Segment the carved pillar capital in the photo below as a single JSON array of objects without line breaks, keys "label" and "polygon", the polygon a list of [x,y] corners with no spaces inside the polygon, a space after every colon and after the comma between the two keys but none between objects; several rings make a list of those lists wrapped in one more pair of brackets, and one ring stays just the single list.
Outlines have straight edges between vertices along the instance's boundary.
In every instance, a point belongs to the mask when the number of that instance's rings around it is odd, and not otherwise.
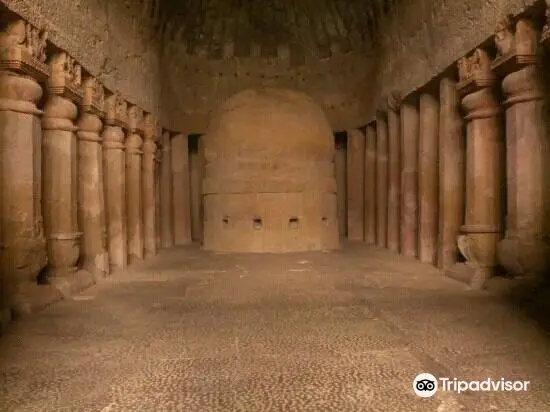
[{"label": "carved pillar capital", "polygon": [[546,0],[546,21],[541,34],[540,43],[547,47],[550,46],[550,0]]},{"label": "carved pillar capital", "polygon": [[144,128],[143,137],[143,151],[154,158],[157,150],[157,146],[156,141],[158,137],[157,134],[156,120],[154,116],[150,113],[145,113],[143,120],[143,130]]},{"label": "carved pillar capital", "polygon": [[132,104],[127,103],[128,111],[127,115],[128,123],[128,129],[130,133],[135,133],[142,136],[144,132],[143,117],[143,110],[137,106]]},{"label": "carved pillar capital", "polygon": [[77,104],[81,104],[83,99],[82,78],[82,69],[79,63],[65,51],[59,51],[50,57],[49,61],[50,71],[50,76],[47,81],[47,90],[50,95],[56,95],[68,99]]},{"label": "carved pillar capital", "polygon": [[127,154],[141,154],[141,149],[143,142],[141,135],[143,134],[142,115],[141,109],[134,105],[129,105],[128,112],[128,129],[129,133],[126,142]]},{"label": "carved pillar capital", "polygon": [[82,81],[83,97],[81,106],[81,110],[86,113],[91,113],[101,118],[105,117],[105,93],[103,85],[97,78],[90,76]]},{"label": "carved pillar capital", "polygon": [[466,120],[477,118],[495,117],[501,111],[493,95],[493,88],[496,79],[491,69],[491,60],[486,52],[481,49],[476,49],[471,56],[462,58],[457,62],[459,78],[457,89],[460,96],[462,98],[461,103],[467,113]]},{"label": "carved pillar capital", "polygon": [[402,97],[400,93],[395,91],[389,94],[387,98],[387,108],[388,110],[396,112],[400,110],[400,108],[402,101]]},{"label": "carved pillar capital", "polygon": [[143,132],[144,130],[143,136],[145,140],[158,141],[158,121],[152,113],[144,112],[143,121]]},{"label": "carved pillar capital", "polygon": [[45,81],[48,77],[50,73],[50,69],[46,63],[46,48],[48,35],[48,31],[43,28],[38,28],[28,23],[21,19],[16,19],[9,22],[5,28],[0,34],[0,70],[7,70],[12,72],[29,76],[40,82]]},{"label": "carved pillar capital", "polygon": [[105,121],[107,125],[118,126],[125,130],[129,129],[128,128],[128,123],[127,102],[123,100],[118,92],[110,93],[105,99],[104,107],[105,113]]},{"label": "carved pillar capital", "polygon": [[158,164],[162,163],[162,159],[163,155],[162,145],[157,141],[156,145],[155,156],[155,160],[157,164]]},{"label": "carved pillar capital", "polygon": [[525,66],[536,64],[539,39],[539,33],[534,26],[532,21],[525,17],[513,20],[509,17],[498,24],[494,39],[498,54],[491,66],[492,70],[499,76],[504,76]]},{"label": "carved pillar capital", "polygon": [[77,125],[79,129],[77,135],[80,141],[81,140],[101,142],[101,138],[99,134],[103,126],[101,119],[104,117],[103,106],[103,102],[104,94],[103,87],[96,78],[89,76],[82,82],[83,98],[80,108],[80,116]]}]

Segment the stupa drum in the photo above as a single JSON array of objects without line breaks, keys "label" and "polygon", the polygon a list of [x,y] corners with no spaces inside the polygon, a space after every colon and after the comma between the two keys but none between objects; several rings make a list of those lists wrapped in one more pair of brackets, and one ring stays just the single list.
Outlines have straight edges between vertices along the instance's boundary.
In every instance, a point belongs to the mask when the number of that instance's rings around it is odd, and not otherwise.
[{"label": "stupa drum", "polygon": [[243,252],[283,252],[339,248],[334,157],[334,140],[331,128],[321,108],[308,96],[294,91],[274,89],[259,89],[240,92],[223,103],[213,117],[207,133],[203,137],[205,168],[202,190],[204,198],[204,248],[208,250]]}]

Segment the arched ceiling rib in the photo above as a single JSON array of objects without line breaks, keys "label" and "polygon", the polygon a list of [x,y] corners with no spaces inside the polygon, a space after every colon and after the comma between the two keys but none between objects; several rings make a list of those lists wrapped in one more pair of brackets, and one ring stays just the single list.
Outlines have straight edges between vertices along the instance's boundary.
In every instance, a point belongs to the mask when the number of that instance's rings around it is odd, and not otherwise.
[{"label": "arched ceiling rib", "polygon": [[139,0],[143,5],[144,14],[154,20],[158,33],[165,42],[173,42],[185,46],[187,54],[194,55],[218,56],[224,44],[233,44],[236,50],[240,50],[241,58],[253,53],[251,45],[256,45],[269,55],[281,45],[297,45],[306,49],[325,49],[336,43],[356,49],[372,47],[376,42],[376,32],[380,23],[393,10],[395,0],[192,0]]}]

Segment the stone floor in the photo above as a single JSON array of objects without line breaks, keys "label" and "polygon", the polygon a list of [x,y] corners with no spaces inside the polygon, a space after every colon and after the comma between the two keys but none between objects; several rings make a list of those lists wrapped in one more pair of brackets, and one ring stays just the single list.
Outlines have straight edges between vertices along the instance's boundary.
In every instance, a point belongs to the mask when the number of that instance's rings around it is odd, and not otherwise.
[{"label": "stone floor", "polygon": [[[288,412],[357,411],[550,411],[550,348],[547,337],[538,324],[499,297],[487,293],[466,290],[464,285],[443,277],[435,268],[383,251],[350,244],[342,251],[277,255],[243,255],[206,253],[194,246],[166,251],[141,265],[114,276],[70,299],[53,304],[42,312],[12,324],[0,341],[0,411],[198,411]],[[423,371],[437,376],[471,380],[499,379],[531,381],[528,392],[467,392],[458,394],[439,390],[432,398],[420,398],[413,392],[413,378]]]}]

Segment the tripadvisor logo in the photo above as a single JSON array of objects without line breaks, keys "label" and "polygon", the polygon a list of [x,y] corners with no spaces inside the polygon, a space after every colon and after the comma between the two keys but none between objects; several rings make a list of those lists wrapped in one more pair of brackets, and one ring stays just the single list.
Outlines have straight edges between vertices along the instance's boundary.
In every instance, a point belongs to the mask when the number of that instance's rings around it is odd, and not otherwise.
[{"label": "tripadvisor logo", "polygon": [[460,393],[466,391],[471,391],[496,392],[500,391],[509,392],[527,391],[530,381],[513,381],[502,378],[497,380],[490,378],[480,381],[465,381],[454,378],[437,378],[433,375],[428,373],[421,373],[414,378],[413,385],[413,390],[419,396],[425,398],[433,396],[438,390]]}]

